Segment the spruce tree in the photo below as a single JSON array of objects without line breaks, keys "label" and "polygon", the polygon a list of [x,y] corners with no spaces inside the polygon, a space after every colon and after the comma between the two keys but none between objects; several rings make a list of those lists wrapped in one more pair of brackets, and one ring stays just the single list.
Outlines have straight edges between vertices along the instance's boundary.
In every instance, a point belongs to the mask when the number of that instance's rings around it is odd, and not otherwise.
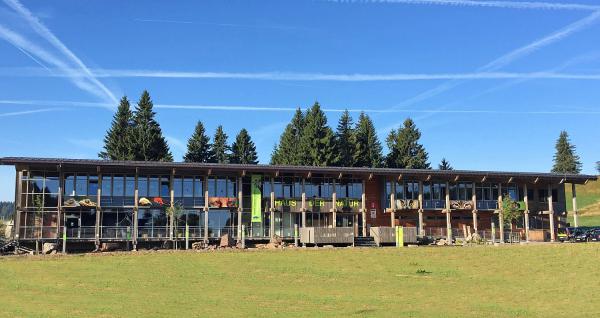
[{"label": "spruce tree", "polygon": [[582,165],[579,157],[576,153],[576,149],[575,145],[571,144],[567,131],[561,131],[560,135],[556,143],[556,152],[554,156],[554,165],[552,169],[552,173],[570,173],[579,174],[581,170]]},{"label": "spruce tree", "polygon": [[361,167],[381,167],[383,155],[382,154],[382,146],[377,136],[375,127],[370,117],[363,112],[361,112],[354,131],[355,141],[354,153],[353,156],[354,166]]},{"label": "spruce tree", "polygon": [[114,116],[112,122],[111,127],[107,132],[104,138],[104,150],[97,155],[102,159],[109,160],[133,160],[132,143],[132,132],[133,126],[132,119],[133,115],[130,108],[130,104],[126,96],[123,96],[118,107],[117,111]]},{"label": "spruce tree", "polygon": [[302,158],[301,164],[311,166],[329,166],[334,163],[335,155],[334,133],[327,124],[327,119],[318,102],[315,103],[307,113],[305,117],[305,123],[300,140],[300,147]]},{"label": "spruce tree", "polygon": [[205,134],[205,129],[202,122],[198,121],[193,134],[188,141],[187,148],[187,152],[183,158],[185,162],[197,162],[204,163],[209,162],[212,156],[210,150],[210,146],[211,148],[209,137]]},{"label": "spruce tree", "polygon": [[173,158],[168,145],[162,134],[161,128],[158,123],[154,118],[156,113],[153,110],[153,103],[148,92],[145,89],[138,102],[134,116],[133,143],[133,156],[134,160],[145,161],[172,161]]},{"label": "spruce tree", "polygon": [[304,115],[299,107],[290,122],[286,127],[284,131],[280,137],[279,144],[275,146],[271,158],[271,164],[288,165],[299,165],[303,164],[301,150],[299,146],[300,144],[300,140],[305,123]]},{"label": "spruce tree", "polygon": [[453,168],[448,161],[444,158],[442,158],[442,159],[439,165],[438,164],[438,169],[441,170],[453,170]]},{"label": "spruce tree", "polygon": [[210,149],[211,155],[209,162],[216,163],[228,163],[229,161],[230,153],[229,155],[230,148],[227,142],[228,136],[224,131],[222,125],[219,125],[216,130],[215,134],[213,138],[213,142]]},{"label": "spruce tree", "polygon": [[347,109],[342,114],[339,120],[335,136],[336,154],[336,165],[344,167],[350,167],[354,166],[354,160],[353,156],[355,149],[355,138],[354,134],[353,121]]},{"label": "spruce tree", "polygon": [[599,174],[600,172],[600,161],[597,161],[596,164],[596,169],[598,172]]},{"label": "spruce tree", "polygon": [[386,163],[388,167],[393,168],[420,169],[430,169],[430,165],[428,162],[428,155],[424,148],[419,142],[421,134],[412,120],[409,118],[404,121],[403,125],[404,126],[397,131],[393,129],[388,136],[386,142],[390,151],[386,158]]},{"label": "spruce tree", "polygon": [[255,145],[250,136],[247,130],[243,128],[241,129],[232,145],[231,163],[244,164],[258,164],[258,159]]}]

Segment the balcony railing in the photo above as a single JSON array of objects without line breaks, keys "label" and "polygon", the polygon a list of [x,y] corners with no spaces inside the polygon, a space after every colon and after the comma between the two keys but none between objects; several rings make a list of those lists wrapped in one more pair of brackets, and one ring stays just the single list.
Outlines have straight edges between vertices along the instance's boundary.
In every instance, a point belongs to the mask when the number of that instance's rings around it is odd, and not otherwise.
[{"label": "balcony railing", "polygon": [[494,200],[478,200],[477,203],[477,210],[494,210],[498,209],[498,201]]},{"label": "balcony railing", "polygon": [[57,226],[21,226],[19,229],[19,239],[57,239]]},{"label": "balcony railing", "polygon": [[95,226],[80,226],[82,227],[71,228],[67,228],[66,230],[67,238],[76,239],[91,239],[95,238],[96,233],[96,229]]},{"label": "balcony railing", "polygon": [[126,196],[128,197],[120,196],[102,196],[100,200],[100,205],[103,207],[109,207],[130,206],[134,206],[135,204],[135,198],[132,196]]},{"label": "balcony railing", "polygon": [[445,200],[424,200],[423,203],[424,209],[445,209]]},{"label": "balcony railing", "polygon": [[169,237],[168,232],[168,227],[166,226],[141,226],[139,227],[138,228],[138,238],[143,239],[165,239]]},{"label": "balcony railing", "polygon": [[131,239],[131,238],[133,234],[133,226],[102,226],[101,229],[102,236],[100,236],[104,239],[120,239],[124,240]]}]

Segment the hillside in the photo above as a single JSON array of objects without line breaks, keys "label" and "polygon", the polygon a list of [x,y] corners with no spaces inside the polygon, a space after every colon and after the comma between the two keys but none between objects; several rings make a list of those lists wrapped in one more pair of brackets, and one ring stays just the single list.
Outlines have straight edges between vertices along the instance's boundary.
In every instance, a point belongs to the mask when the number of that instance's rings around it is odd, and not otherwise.
[{"label": "hillside", "polygon": [[[580,213],[579,224],[581,226],[600,226],[600,181],[595,181],[593,182],[589,182],[585,185],[576,185],[578,207]],[[567,185],[566,189],[567,205],[567,211],[572,212],[572,197],[571,186]],[[571,213],[569,213],[569,222],[574,225],[573,218]]]}]

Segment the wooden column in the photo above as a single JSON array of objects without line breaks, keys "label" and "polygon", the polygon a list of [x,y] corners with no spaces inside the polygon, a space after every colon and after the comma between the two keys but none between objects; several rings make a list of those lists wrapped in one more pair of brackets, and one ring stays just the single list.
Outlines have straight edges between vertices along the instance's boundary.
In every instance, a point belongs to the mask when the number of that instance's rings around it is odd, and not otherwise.
[{"label": "wooden column", "polygon": [[58,165],[59,179],[58,200],[57,226],[57,239],[61,239],[62,238],[61,234],[62,230],[61,224],[62,216],[62,206],[64,198],[63,199],[64,185],[64,174],[61,165]]},{"label": "wooden column", "polygon": [[170,184],[169,182],[170,190],[170,205],[172,213],[170,218],[171,236],[172,239],[177,239],[176,231],[175,226],[175,219],[177,216],[175,215],[174,202],[174,188],[173,190],[174,179],[175,169],[172,169],[170,176]]},{"label": "wooden column", "polygon": [[204,242],[208,244],[209,218],[209,202],[208,181],[209,177],[207,174],[204,179],[204,196],[205,200],[204,207]]},{"label": "wooden column", "polygon": [[102,172],[101,174],[99,166],[97,170],[98,172],[98,179],[97,200],[96,214],[95,233],[95,241],[96,249],[100,249],[100,231],[101,213],[102,209],[101,202],[102,176]]},{"label": "wooden column", "polygon": [[472,205],[473,203],[472,217],[473,229],[476,234],[478,230],[478,218],[477,201],[476,188],[476,184],[474,181],[472,184]]},{"label": "wooden column", "polygon": [[502,201],[503,201],[502,194],[502,185],[500,182],[498,185],[498,196],[497,200],[498,204],[498,214],[499,222],[498,220],[499,225],[500,243],[504,243],[504,222],[503,218]]},{"label": "wooden column", "polygon": [[[13,225],[14,223],[13,237],[18,243],[20,236],[20,218],[22,206],[22,185],[23,171],[19,169],[16,174],[15,181],[16,188],[15,191],[15,213],[14,220]],[[60,200],[59,202],[58,223],[60,229]],[[60,235],[60,230],[56,233]],[[59,194],[59,200],[60,198],[60,192]]]},{"label": "wooden column", "polygon": [[395,226],[395,220],[396,202],[396,197],[395,199],[396,191],[396,181],[392,180],[391,182],[390,205],[390,226],[393,227]]},{"label": "wooden column", "polygon": [[361,207],[362,219],[362,233],[364,237],[368,236],[367,233],[367,226],[366,197],[366,182],[364,179],[362,182]]},{"label": "wooden column", "polygon": [[528,191],[528,187],[526,183],[524,185],[524,199],[525,209],[524,213],[525,225],[525,231],[526,241],[529,241],[529,204]]},{"label": "wooden column", "polygon": [[[134,189],[134,214],[133,218],[134,218],[133,222],[134,222],[133,230],[136,242],[135,244],[134,242],[134,249],[136,249],[137,239],[138,224],[138,220],[137,216],[139,212],[139,195],[138,186],[139,170],[136,166],[134,180],[135,191]],[[125,175],[125,180],[124,180],[126,183],[127,175]]]},{"label": "wooden column", "polygon": [[578,227],[578,216],[577,199],[576,188],[576,184],[572,183],[572,202],[573,208],[574,226],[577,227]]},{"label": "wooden column", "polygon": [[555,235],[555,226],[553,200],[552,189],[552,185],[548,185],[548,208],[549,214],[550,232],[551,242],[554,242],[556,238]]},{"label": "wooden column", "polygon": [[242,236],[242,219],[243,203],[242,182],[242,177],[238,177],[238,203],[237,224],[238,222],[237,229],[237,242],[241,242]]},{"label": "wooden column", "polygon": [[445,208],[446,216],[447,236],[447,238],[448,244],[452,244],[452,233],[451,216],[450,195],[449,190],[450,192],[449,186],[449,182],[446,182],[445,204],[446,210]]},{"label": "wooden column", "polygon": [[301,187],[302,187],[301,190],[302,191],[301,196],[301,203],[302,223],[302,227],[306,227],[307,225],[306,219],[307,207],[306,201],[305,184],[305,178],[302,178]]},{"label": "wooden column", "polygon": [[332,197],[332,208],[331,213],[332,211],[332,218],[333,218],[332,222],[332,226],[334,229],[337,225],[337,201],[336,184],[335,179],[336,178],[332,179],[332,191],[333,189]]},{"label": "wooden column", "polygon": [[270,238],[274,238],[275,234],[275,202],[274,183],[274,179],[272,176],[270,180],[271,185],[270,200]]},{"label": "wooden column", "polygon": [[423,214],[424,210],[423,199],[424,186],[422,181],[419,181],[419,193],[418,198],[419,202],[418,219],[418,231],[419,235],[424,236]]}]

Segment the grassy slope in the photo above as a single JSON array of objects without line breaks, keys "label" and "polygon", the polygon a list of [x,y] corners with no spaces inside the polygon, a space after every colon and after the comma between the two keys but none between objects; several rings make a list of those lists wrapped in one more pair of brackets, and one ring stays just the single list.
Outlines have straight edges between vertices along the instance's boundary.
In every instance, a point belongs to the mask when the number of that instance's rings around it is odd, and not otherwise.
[{"label": "grassy slope", "polygon": [[[584,185],[577,185],[576,192],[577,190],[577,196],[578,208],[580,212],[580,225],[585,226],[600,226],[600,181],[591,181]],[[567,207],[568,212],[572,211],[572,197],[571,186],[569,183],[566,187]],[[569,220],[573,225],[573,218],[572,214],[569,214]]]},{"label": "grassy slope", "polygon": [[[600,314],[600,302],[591,301],[589,291],[596,290],[600,281],[597,272],[597,261],[600,256],[600,244],[563,244],[555,245],[456,248],[354,249],[197,253],[193,252],[107,255],[81,255],[51,258],[46,260],[38,258],[0,258],[0,270],[5,278],[0,285],[0,316],[110,317],[117,316],[145,317],[164,316],[210,316],[217,317],[242,316],[267,317],[345,316],[498,317],[533,316],[559,317],[571,315],[569,308],[589,315]],[[428,274],[417,274],[424,269]]]}]

